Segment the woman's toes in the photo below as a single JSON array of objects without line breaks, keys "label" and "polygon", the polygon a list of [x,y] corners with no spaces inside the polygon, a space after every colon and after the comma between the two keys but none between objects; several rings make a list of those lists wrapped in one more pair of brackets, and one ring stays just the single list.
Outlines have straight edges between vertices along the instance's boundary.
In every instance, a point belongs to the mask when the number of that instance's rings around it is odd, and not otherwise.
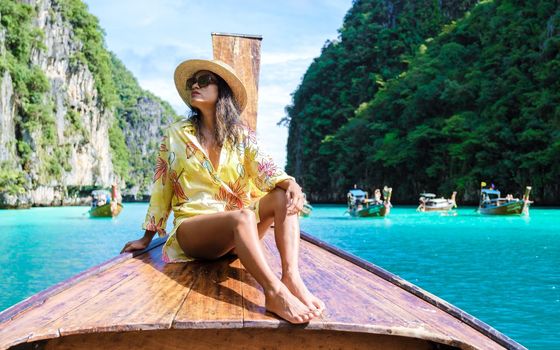
[{"label": "woman's toes", "polygon": [[311,310],[312,314],[316,317],[320,316],[321,312],[322,311],[318,308],[315,308]]},{"label": "woman's toes", "polygon": [[313,304],[320,313],[322,313],[323,310],[324,312],[325,307],[324,303],[323,303],[319,300],[315,300],[314,299]]}]

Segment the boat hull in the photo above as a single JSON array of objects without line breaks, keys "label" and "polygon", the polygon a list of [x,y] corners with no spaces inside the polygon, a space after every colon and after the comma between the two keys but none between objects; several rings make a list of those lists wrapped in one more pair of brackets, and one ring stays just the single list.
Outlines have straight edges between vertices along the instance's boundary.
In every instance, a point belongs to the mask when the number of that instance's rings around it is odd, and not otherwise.
[{"label": "boat hull", "polygon": [[528,214],[529,204],[522,201],[514,201],[516,202],[511,202],[496,206],[479,207],[479,213],[487,215],[520,215],[526,213]]},{"label": "boat hull", "polygon": [[[0,313],[0,349],[195,349],[261,349],[264,344],[275,349],[321,348],[326,349],[487,349],[526,349],[472,316],[389,272],[301,232],[301,252],[305,266],[310,288],[323,291],[329,312],[324,313],[318,323],[313,321],[306,325],[291,325],[265,311],[265,298],[259,285],[235,257],[192,263],[164,264],[161,246],[167,241],[165,237],[155,239],[145,252],[125,253],[34,296]],[[263,251],[275,274],[281,273],[280,257],[275,245],[273,229],[269,229],[263,240]],[[419,310],[414,313],[402,313],[401,310]],[[379,294],[388,298],[379,299]]]},{"label": "boat hull", "polygon": [[[224,349],[236,350],[247,349],[261,349],[265,343],[267,348],[278,349],[318,348],[329,349],[374,349],[378,350],[401,349],[409,349],[428,350],[434,348],[435,343],[427,340],[410,337],[403,337],[379,334],[322,330],[309,330],[294,328],[246,329],[219,329],[156,330],[123,332],[114,332],[71,335],[49,340],[45,349],[111,349],[118,350],[141,349],[174,350],[182,349],[197,350]],[[185,345],[185,339],[195,339],[198,340]]]},{"label": "boat hull", "polygon": [[349,211],[351,216],[358,217],[382,217],[387,216],[390,212],[390,206],[388,205],[383,204],[379,205],[372,205],[367,208],[364,208],[360,210],[351,210]]},{"label": "boat hull", "polygon": [[419,210],[425,212],[442,211],[448,211],[452,209],[454,205],[455,204],[451,203],[450,204],[443,206],[425,206],[423,209]]},{"label": "boat hull", "polygon": [[90,209],[89,213],[91,217],[115,217],[119,215],[122,210],[123,207],[121,203],[117,203],[117,205],[112,208],[110,203],[94,208]]}]

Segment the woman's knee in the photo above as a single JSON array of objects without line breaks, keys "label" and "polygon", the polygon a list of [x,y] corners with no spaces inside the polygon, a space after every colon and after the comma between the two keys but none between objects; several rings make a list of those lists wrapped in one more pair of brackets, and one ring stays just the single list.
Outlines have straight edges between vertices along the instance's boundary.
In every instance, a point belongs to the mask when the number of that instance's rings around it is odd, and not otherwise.
[{"label": "woman's knee", "polygon": [[251,225],[256,227],[256,216],[254,212],[252,210],[248,209],[241,209],[235,212],[234,218],[235,224],[237,227]]},{"label": "woman's knee", "polygon": [[275,205],[282,207],[285,207],[287,203],[286,195],[286,191],[280,188],[276,187],[270,193],[269,191],[269,195],[273,201]]}]

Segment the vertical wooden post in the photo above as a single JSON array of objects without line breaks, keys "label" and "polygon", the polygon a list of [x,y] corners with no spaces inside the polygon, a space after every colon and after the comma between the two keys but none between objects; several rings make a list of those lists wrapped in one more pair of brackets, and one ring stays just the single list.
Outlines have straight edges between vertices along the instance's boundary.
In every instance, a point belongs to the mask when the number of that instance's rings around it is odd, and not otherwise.
[{"label": "vertical wooden post", "polygon": [[247,90],[247,105],[241,116],[254,131],[256,129],[258,102],[258,86],[260,67],[260,49],[262,37],[254,35],[247,35],[220,33],[212,33],[213,57],[230,65],[238,75],[244,84]]}]

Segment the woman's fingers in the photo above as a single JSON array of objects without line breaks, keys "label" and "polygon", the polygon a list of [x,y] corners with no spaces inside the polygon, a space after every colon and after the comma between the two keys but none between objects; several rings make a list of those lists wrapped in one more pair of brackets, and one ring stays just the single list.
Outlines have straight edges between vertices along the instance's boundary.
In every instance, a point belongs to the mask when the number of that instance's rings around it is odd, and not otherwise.
[{"label": "woman's fingers", "polygon": [[301,205],[302,197],[295,194],[294,194],[292,198],[292,200],[289,210],[295,213],[299,212],[301,209]]},{"label": "woman's fingers", "polygon": [[302,210],[304,201],[303,196],[302,194],[297,194],[292,192],[291,195],[291,201],[288,202],[287,211],[289,215],[297,214],[298,213]]},{"label": "woman's fingers", "polygon": [[286,195],[287,205],[288,211],[293,205],[294,199],[294,195],[293,191],[288,188],[286,191]]},{"label": "woman's fingers", "polygon": [[293,208],[292,209],[292,213],[295,214],[299,213],[301,210],[303,206],[303,197],[297,197],[294,202]]},{"label": "woman's fingers", "polygon": [[296,207],[298,211],[298,212],[302,210],[303,208],[304,200],[303,195],[300,195],[298,198]]},{"label": "woman's fingers", "polygon": [[127,242],[123,248],[122,249],[120,253],[123,254],[121,253],[127,252],[128,247],[130,246],[130,242]]},{"label": "woman's fingers", "polygon": [[139,249],[139,247],[135,245],[135,241],[131,241],[127,242],[121,251],[121,253],[130,252],[134,251]]}]

